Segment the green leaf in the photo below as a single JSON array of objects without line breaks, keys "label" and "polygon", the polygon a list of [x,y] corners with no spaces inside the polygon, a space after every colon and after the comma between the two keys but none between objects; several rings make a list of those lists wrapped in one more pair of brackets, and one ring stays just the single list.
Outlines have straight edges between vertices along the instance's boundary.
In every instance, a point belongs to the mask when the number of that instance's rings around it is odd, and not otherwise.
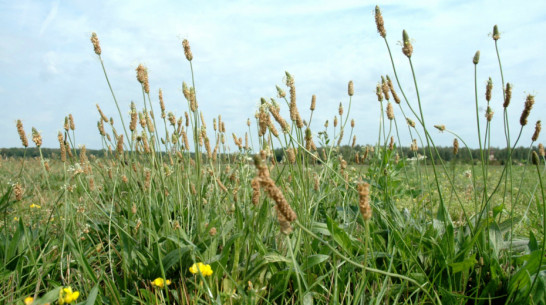
[{"label": "green leaf", "polygon": [[334,239],[336,243],[340,246],[347,252],[351,254],[352,254],[351,240],[349,236],[346,232],[345,230],[340,229],[337,223],[331,218],[327,216],[327,222],[328,228]]},{"label": "green leaf", "polygon": [[163,257],[162,262],[163,267],[165,271],[165,272],[174,265],[178,262],[179,262],[181,258],[185,253],[189,251],[189,247],[181,247],[183,248],[178,248],[170,252],[166,255]]},{"label": "green leaf", "polygon": [[526,286],[530,284],[531,279],[530,275],[536,273],[538,269],[542,251],[536,250],[529,255],[526,264],[521,267],[514,275],[510,280],[508,284],[508,289],[510,293],[516,292],[518,290],[522,290],[526,288]]},{"label": "green leaf", "polygon": [[58,300],[60,291],[62,288],[63,287],[58,287],[51,291],[50,291],[47,293],[42,297],[32,303],[34,305],[43,305],[47,303],[52,303]]},{"label": "green leaf", "polygon": [[474,266],[477,262],[475,258],[475,254],[471,257],[467,258],[461,262],[457,262],[449,264],[450,267],[452,267],[452,271],[454,274],[460,272],[466,271],[474,267]]},{"label": "green leaf", "polygon": [[531,230],[529,230],[529,244],[528,242],[529,249],[531,252],[535,251],[539,249],[538,243],[535,236]]},{"label": "green leaf", "polygon": [[94,305],[97,297],[98,295],[99,289],[98,284],[94,286],[89,294],[89,295],[85,304],[86,305]]},{"label": "green leaf", "polygon": [[328,230],[328,226],[324,223],[318,222],[314,222],[312,225],[311,229],[314,233],[318,233],[323,235],[326,236],[330,236],[330,231]]},{"label": "green leaf", "polygon": [[304,271],[327,260],[331,257],[328,255],[321,254],[317,254],[315,255],[311,255],[307,257],[306,257],[304,262],[301,266],[302,271]]},{"label": "green leaf", "polygon": [[493,209],[493,217],[495,217],[500,213],[503,211],[505,205],[503,204],[502,204],[495,206]]},{"label": "green leaf", "polygon": [[291,260],[288,258],[277,253],[271,253],[264,255],[264,260],[270,263],[275,262],[280,262],[291,263]]}]

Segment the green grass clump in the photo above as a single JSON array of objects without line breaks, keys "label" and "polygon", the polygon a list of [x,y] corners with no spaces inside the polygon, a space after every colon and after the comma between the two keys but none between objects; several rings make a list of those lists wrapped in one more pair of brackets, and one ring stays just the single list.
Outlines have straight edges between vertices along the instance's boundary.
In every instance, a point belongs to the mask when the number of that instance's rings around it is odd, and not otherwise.
[{"label": "green grass clump", "polygon": [[[182,86],[188,109],[178,117],[165,109],[160,92],[157,103],[151,98],[146,67],[138,66],[137,77],[142,86],[142,103],[132,105],[127,126],[112,89],[112,96],[120,114],[121,129],[100,110],[98,128],[102,140],[104,157],[87,156],[85,147],[75,149],[73,119],[69,116],[59,137],[60,155],[44,159],[38,132],[32,132],[41,157],[3,159],[0,189],[0,303],[17,304],[71,303],[85,300],[86,304],[374,304],[481,304],[544,303],[546,284],[544,255],[545,201],[542,178],[544,157],[532,152],[535,136],[527,150],[534,163],[513,167],[512,152],[518,143],[534,98],[529,95],[520,123],[520,134],[512,142],[507,114],[511,92],[504,80],[499,59],[505,105],[503,116],[508,155],[505,165],[490,164],[491,115],[478,115],[479,93],[476,85],[476,119],[480,149],[476,159],[463,139],[441,125],[435,127],[454,136],[462,145],[458,154],[470,154],[471,164],[442,160],[424,118],[412,59],[415,55],[408,34],[404,30],[402,51],[410,66],[417,96],[410,99],[400,85],[380,11],[376,8],[376,22],[391,59],[394,77],[384,76],[375,90],[381,106],[377,143],[365,147],[355,146],[350,112],[354,88],[349,82],[347,112],[341,104],[332,126],[312,132],[314,104],[306,122],[297,108],[295,78],[286,72],[286,89],[277,85],[278,98],[261,99],[254,126],[249,119],[245,136],[227,133],[220,116],[207,126],[197,102],[190,45],[186,39],[182,45],[192,73],[192,81]],[[408,122],[410,151],[402,150],[398,122]],[[94,33],[91,40],[111,91],[98,37]],[[279,114],[282,103],[291,111],[289,120]],[[21,122],[17,122],[22,141],[27,139]],[[489,82],[485,94],[488,105],[492,88]],[[393,116],[394,107],[398,108],[403,117]],[[250,140],[255,131],[259,139],[255,144]],[[473,62],[477,71],[480,56],[476,56]],[[235,145],[225,143],[232,137]]]}]

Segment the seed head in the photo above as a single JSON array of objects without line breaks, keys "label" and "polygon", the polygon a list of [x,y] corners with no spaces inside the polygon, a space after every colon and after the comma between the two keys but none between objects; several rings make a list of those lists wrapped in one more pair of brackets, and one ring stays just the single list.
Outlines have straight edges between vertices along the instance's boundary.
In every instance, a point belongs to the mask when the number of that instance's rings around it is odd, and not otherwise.
[{"label": "seed head", "polygon": [[457,138],[455,138],[453,142],[453,154],[456,155],[458,154],[459,147],[459,143]]},{"label": "seed head", "polygon": [[383,100],[383,95],[382,88],[381,84],[378,83],[376,86],[376,94],[379,102],[382,102]]},{"label": "seed head", "polygon": [[445,131],[446,128],[445,125],[434,125],[434,127],[438,129],[438,130],[442,132]]},{"label": "seed head", "polygon": [[381,37],[385,38],[386,36],[386,31],[384,27],[384,21],[379,6],[376,6],[375,9],[375,21],[377,28],[377,30]]},{"label": "seed head", "polygon": [[369,187],[370,187],[369,183],[364,182],[358,185],[357,188],[359,195],[359,209],[364,221],[367,221],[371,219],[372,215],[372,210],[369,201]]},{"label": "seed head", "polygon": [[512,85],[509,83],[506,84],[505,95],[505,99],[503,105],[504,108],[507,108],[510,103],[512,92]]},{"label": "seed head", "polygon": [[161,111],[161,117],[164,118],[166,117],[165,110],[165,106],[163,98],[163,94],[161,89],[159,89],[159,99]]},{"label": "seed head", "polygon": [[75,130],[75,126],[74,119],[72,115],[73,114],[69,114],[68,118],[69,120],[69,126],[71,130]]},{"label": "seed head", "polygon": [[338,110],[338,112],[340,116],[340,118],[343,114],[343,106],[341,102],[340,102]]},{"label": "seed head", "polygon": [[386,109],[387,114],[387,118],[390,120],[393,120],[394,118],[394,113],[392,105],[389,101],[387,105],[387,111]]},{"label": "seed head", "polygon": [[147,68],[146,68],[141,64],[140,63],[136,70],[137,74],[137,80],[141,83],[143,90],[144,88],[145,93],[149,93],[150,89],[149,87],[148,76]]},{"label": "seed head", "polygon": [[39,147],[42,145],[42,138],[39,132],[33,127],[32,128],[32,140],[38,148]]},{"label": "seed head", "polygon": [[412,55],[413,51],[413,47],[409,38],[409,36],[406,31],[407,30],[403,30],[403,46],[402,50],[405,56],[406,55],[409,59]]},{"label": "seed head", "polygon": [[117,139],[116,154],[117,152],[118,159],[123,153],[123,135],[120,135]]},{"label": "seed head", "polygon": [[184,39],[182,43],[184,50],[185,57],[186,57],[188,61],[192,61],[193,57],[192,52],[189,43],[190,42],[186,39]]},{"label": "seed head", "polygon": [[412,143],[410,147],[410,151],[414,151],[414,152],[418,151],[418,147],[416,139],[414,139],[413,138]]},{"label": "seed head", "polygon": [[278,86],[276,86],[277,92],[278,92],[278,96],[279,98],[283,98],[286,97],[286,93],[283,89]]},{"label": "seed head", "polygon": [[28,147],[28,141],[25,132],[23,128],[23,124],[22,124],[21,120],[17,120],[17,125],[16,123],[18,133],[22,142],[22,144],[24,147]]},{"label": "seed head", "polygon": [[94,52],[98,55],[100,56],[101,54],[101,49],[99,40],[97,34],[94,32],[93,32],[90,39],[92,43],[94,48]]},{"label": "seed head", "polygon": [[354,85],[352,79],[350,82],[349,80],[348,87],[348,95],[352,97],[354,94]]},{"label": "seed head", "polygon": [[542,157],[545,157],[545,151],[544,147],[542,143],[541,142],[538,146],[539,151],[539,155]]},{"label": "seed head", "polygon": [[535,128],[534,135],[533,133],[532,140],[533,142],[537,141],[538,138],[541,130],[541,122],[539,119],[536,123]]},{"label": "seed head", "polygon": [[412,127],[414,128],[416,124],[415,123],[414,121],[409,118],[406,118],[407,124]]},{"label": "seed head", "polygon": [[478,51],[480,50],[476,51],[475,56],[474,54],[473,61],[474,65],[477,65],[479,63],[480,55],[480,51]]},{"label": "seed head", "polygon": [[540,164],[540,160],[538,155],[536,151],[533,151],[532,154],[532,162],[534,165],[538,165]]},{"label": "seed head", "polygon": [[58,139],[60,146],[61,161],[64,162],[66,162],[66,148],[64,144],[63,136],[61,132],[59,132],[58,135]]},{"label": "seed head", "polygon": [[14,194],[15,196],[15,200],[17,201],[21,201],[23,197],[24,191],[23,187],[18,183],[16,183],[13,187]]},{"label": "seed head", "polygon": [[355,121],[353,118],[351,121],[351,128],[354,128],[355,126]]},{"label": "seed head", "polygon": [[269,109],[270,112],[274,118],[281,127],[284,133],[289,133],[290,131],[290,127],[288,123],[282,118],[279,112],[280,110],[279,106],[275,103],[272,103]]},{"label": "seed head", "polygon": [[490,76],[486,86],[486,100],[489,102],[491,99],[491,94],[493,86],[493,83],[491,78]]},{"label": "seed head", "polygon": [[520,119],[520,123],[523,127],[524,126],[527,124],[527,119],[529,115],[535,101],[534,98],[534,96],[529,94],[526,99],[524,109],[521,115]]},{"label": "seed head", "polygon": [[314,111],[316,106],[316,95],[313,94],[312,97],[310,109],[312,111]]},{"label": "seed head", "polygon": [[494,110],[493,112],[490,106],[488,106],[486,112],[485,116],[488,122],[490,122],[492,119],[494,112]]},{"label": "seed head", "polygon": [[493,30],[493,34],[492,36],[495,41],[498,41],[496,40],[500,39],[500,34],[498,28],[497,24],[496,26],[495,24]]},{"label": "seed head", "polygon": [[389,91],[390,89],[384,77],[382,75],[381,77],[382,81],[381,82],[381,88],[384,96],[386,100],[390,100],[390,95]]},{"label": "seed head", "polygon": [[393,98],[397,104],[400,104],[401,100],[400,99],[396,93],[392,82],[389,76],[387,74],[386,79],[387,77],[387,83],[392,94]]}]

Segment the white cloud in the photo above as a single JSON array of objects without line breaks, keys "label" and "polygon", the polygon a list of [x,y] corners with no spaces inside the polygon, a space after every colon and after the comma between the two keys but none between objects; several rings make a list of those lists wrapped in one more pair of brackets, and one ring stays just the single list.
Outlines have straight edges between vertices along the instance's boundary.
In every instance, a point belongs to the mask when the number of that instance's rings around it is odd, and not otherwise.
[{"label": "white cloud", "polygon": [[[356,131],[359,144],[375,142],[379,107],[374,94],[375,85],[385,73],[394,77],[385,45],[376,32],[373,15],[374,5],[355,1],[318,1],[261,3],[243,0],[230,2],[168,3],[159,4],[146,1],[134,1],[129,5],[101,1],[93,6],[83,2],[57,2],[50,4],[34,1],[2,4],[0,35],[6,38],[0,41],[1,62],[6,68],[0,76],[6,99],[15,101],[13,108],[0,114],[0,122],[22,117],[32,121],[43,113],[46,106],[58,111],[47,116],[48,122],[36,128],[43,129],[45,143],[55,143],[56,130],[68,112],[74,113],[78,126],[78,140],[97,148],[100,142],[95,130],[96,112],[94,105],[99,102],[104,111],[115,118],[117,113],[98,60],[88,38],[96,30],[101,41],[105,66],[124,115],[131,100],[142,105],[142,98],[135,76],[135,69],[141,62],[148,67],[154,100],[159,88],[163,89],[167,107],[179,115],[184,113],[186,104],[180,91],[182,81],[191,82],[191,75],[180,44],[183,38],[189,39],[194,55],[194,67],[200,106],[208,120],[222,113],[228,128],[240,135],[246,130],[246,118],[253,116],[260,97],[274,97],[286,70],[295,75],[300,111],[307,116],[311,94],[317,94],[318,104],[312,127],[319,130],[326,119],[332,119],[341,100],[347,106],[346,85],[351,79],[356,83],[351,115],[357,119]],[[517,123],[526,92],[541,94],[545,62],[542,54],[546,41],[537,38],[546,24],[543,14],[546,5],[538,1],[524,5],[507,2],[386,1],[382,6],[389,41],[402,85],[411,103],[416,107],[415,91],[408,63],[397,44],[403,28],[407,29],[414,42],[413,63],[417,74],[422,103],[429,124],[443,123],[469,140],[475,139],[474,93],[472,56],[476,50],[481,50],[482,58],[478,67],[478,84],[481,107],[485,80],[491,76],[495,85],[493,107],[500,122],[502,109],[500,105],[501,83],[493,40],[488,36],[494,24],[499,24],[502,36],[499,44],[506,80],[515,84],[513,107],[510,116]],[[538,102],[531,116],[536,120],[546,108]],[[452,140],[442,133],[438,138],[439,143],[449,146]],[[16,145],[16,137],[1,138],[0,142]],[[500,132],[492,140],[500,146],[504,141]],[[25,114],[14,106],[28,105]]]},{"label": "white cloud", "polygon": [[57,15],[59,3],[59,0],[56,0],[52,5],[51,9],[48,14],[46,18],[43,22],[40,29],[40,35],[42,35],[46,30],[50,24],[55,18]]}]

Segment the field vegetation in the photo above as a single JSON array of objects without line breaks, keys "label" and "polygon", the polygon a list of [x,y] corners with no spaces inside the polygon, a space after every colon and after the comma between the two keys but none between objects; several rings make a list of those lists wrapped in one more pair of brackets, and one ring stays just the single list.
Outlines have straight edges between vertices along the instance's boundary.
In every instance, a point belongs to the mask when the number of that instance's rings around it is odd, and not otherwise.
[{"label": "field vegetation", "polygon": [[[387,38],[380,9],[376,6],[375,17],[378,32],[390,56],[404,56],[411,69],[416,96],[408,96],[402,89],[394,62],[376,86],[379,122],[375,145],[357,146],[350,109],[355,86],[349,81],[345,99],[332,120],[316,131],[310,129],[316,104],[315,96],[305,108],[296,98],[296,78],[286,71],[276,97],[262,99],[254,120],[247,120],[248,132],[241,136],[227,131],[221,115],[206,123],[198,105],[198,93],[193,76],[192,54],[188,40],[181,43],[193,77],[182,85],[187,108],[179,117],[165,109],[161,90],[149,88],[147,69],[140,64],[135,72],[142,87],[142,100],[129,106],[129,117],[111,88],[98,37],[94,32],[91,41],[118,110],[115,122],[98,107],[97,129],[105,149],[90,155],[84,146],[75,147],[76,121],[69,113],[58,135],[59,151],[45,155],[40,135],[34,127],[28,137],[22,122],[17,120],[23,156],[2,157],[0,165],[0,303],[9,304],[458,304],[546,304],[545,244],[544,147],[537,142],[541,126],[537,121],[532,139],[521,138],[533,105],[535,96],[528,95],[525,101],[511,101],[511,84],[505,83],[499,55],[499,70],[487,72],[501,74],[502,84],[478,86],[483,80],[475,79],[476,115],[465,119],[475,120],[480,148],[471,150],[457,134],[442,125],[431,126],[423,115],[416,71],[412,64],[413,48],[408,33],[403,30],[401,55],[393,52]],[[490,138],[492,133],[504,135],[506,144],[496,162],[491,156]],[[437,129],[454,137],[453,148],[438,148],[431,133]],[[502,97],[503,111],[494,116],[489,106],[493,90]],[[522,112],[519,122],[508,122],[508,111]],[[504,130],[491,130],[492,119],[504,120]],[[501,35],[495,25],[491,41],[497,46]],[[480,52],[476,53],[470,64],[478,71]],[[29,138],[35,143],[37,155],[30,157]],[[401,128],[408,128],[411,139],[398,136]],[[519,135],[510,134],[510,125],[519,126]],[[290,117],[281,116],[281,107],[289,109]],[[479,112],[479,105],[486,105],[486,113]]]}]

